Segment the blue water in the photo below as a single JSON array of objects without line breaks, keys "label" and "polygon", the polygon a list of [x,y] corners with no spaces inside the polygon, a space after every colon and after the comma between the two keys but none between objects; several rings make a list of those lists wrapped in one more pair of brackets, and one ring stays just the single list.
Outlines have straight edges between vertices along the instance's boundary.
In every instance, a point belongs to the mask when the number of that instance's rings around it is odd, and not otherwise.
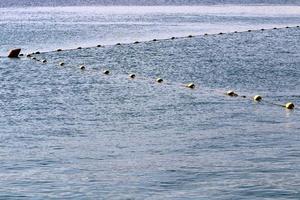
[{"label": "blue water", "polygon": [[[39,50],[44,52],[34,56],[38,59],[47,59],[47,64],[26,58],[16,59],[0,58],[1,85],[0,90],[0,163],[0,199],[252,199],[300,199],[299,119],[300,91],[300,28],[296,27],[237,33],[228,33],[235,30],[292,26],[300,25],[299,7],[229,7],[156,7],[112,8],[71,7],[57,8],[5,8],[0,11],[7,13],[1,18],[0,41],[3,56],[8,48],[20,46],[27,52]],[[93,46],[106,43],[105,47],[69,50],[60,52],[49,52],[54,49]],[[282,105],[290,101],[296,105],[296,110],[288,110],[273,103]],[[248,98],[230,97],[223,94],[229,89]],[[163,39],[173,36],[185,36],[189,34],[200,34],[192,38]],[[256,94],[263,95],[263,101],[259,103],[250,100]],[[197,87],[192,90],[182,85],[193,81]],[[205,36],[200,33],[217,33],[221,31],[227,34]],[[110,69],[111,75],[102,75],[103,69]],[[132,80],[128,78],[128,73],[134,73],[138,76]],[[154,81],[159,77],[165,81],[159,84]],[[86,67],[85,72],[78,69],[83,63]],[[118,42],[127,43],[119,46],[110,45]],[[138,44],[132,44],[136,40],[145,41]],[[59,66],[59,62],[65,62],[65,66]],[[152,38],[162,38],[155,42]]]}]

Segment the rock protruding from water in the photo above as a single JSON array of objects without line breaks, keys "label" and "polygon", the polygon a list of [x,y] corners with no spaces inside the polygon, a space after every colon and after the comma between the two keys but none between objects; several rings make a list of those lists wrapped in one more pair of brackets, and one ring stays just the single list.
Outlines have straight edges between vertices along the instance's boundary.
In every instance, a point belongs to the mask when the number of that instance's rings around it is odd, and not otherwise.
[{"label": "rock protruding from water", "polygon": [[9,54],[8,55],[9,58],[18,58],[21,51],[21,50],[19,47],[18,49],[14,49],[10,50]]}]

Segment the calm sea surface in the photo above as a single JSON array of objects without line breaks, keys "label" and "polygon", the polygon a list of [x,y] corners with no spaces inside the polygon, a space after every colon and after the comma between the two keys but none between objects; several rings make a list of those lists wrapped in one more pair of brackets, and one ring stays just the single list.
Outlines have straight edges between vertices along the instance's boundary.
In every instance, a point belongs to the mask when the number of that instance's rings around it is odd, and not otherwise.
[{"label": "calm sea surface", "polygon": [[[300,199],[300,109],[300,67],[300,29],[294,26],[300,25],[300,6],[199,6],[190,7],[53,7],[0,8],[0,129],[0,199],[188,199],[283,199]],[[20,46],[26,52],[41,51],[37,59],[48,59],[46,64],[28,58],[10,59],[4,57],[9,49]],[[254,29],[280,27],[293,26],[293,27],[237,33],[232,32]],[[91,47],[100,44],[105,46],[53,52],[57,48]],[[248,98],[230,97],[223,94],[229,89]],[[296,110],[288,110],[280,106],[290,101],[296,105]],[[263,101],[259,103],[250,100],[256,94],[263,95]],[[192,81],[197,87],[192,90],[182,85]],[[185,37],[172,40],[166,38],[186,36],[190,34],[198,36],[190,38]],[[136,79],[128,79],[128,73],[136,73]],[[154,81],[159,77],[165,80],[160,85]],[[102,75],[105,68],[111,71],[111,75]],[[87,70],[80,70],[79,65],[85,65]],[[226,33],[221,35],[210,35],[219,32]],[[59,66],[59,62],[64,62],[65,66]],[[210,33],[207,37],[202,33]],[[142,43],[133,44],[137,40]],[[114,45],[119,42],[123,45]]]}]

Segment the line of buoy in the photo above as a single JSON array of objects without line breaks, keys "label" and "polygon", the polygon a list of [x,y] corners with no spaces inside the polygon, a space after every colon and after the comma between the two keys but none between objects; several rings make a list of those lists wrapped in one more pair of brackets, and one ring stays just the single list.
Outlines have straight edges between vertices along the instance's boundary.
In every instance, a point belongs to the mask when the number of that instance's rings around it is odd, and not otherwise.
[{"label": "line of buoy", "polygon": [[[20,55],[21,49],[14,49],[10,51],[8,57],[12,58],[16,58],[20,56],[24,56],[25,55],[21,54]],[[270,102],[265,101],[265,102],[280,106],[285,108],[291,110],[295,108],[295,105],[291,102],[289,102],[284,105],[282,105]],[[41,53],[38,51],[27,55],[27,57],[31,58],[33,60],[39,61],[43,63],[47,63],[47,61],[46,59],[42,60],[38,59],[35,57],[32,56],[36,54],[38,54],[37,55]],[[236,93],[233,91],[231,90],[226,93],[226,95],[233,97],[241,97],[246,98],[246,96],[240,96]],[[253,100],[257,102],[261,102],[262,101],[262,97],[259,95],[257,95],[253,97]],[[196,88],[194,83],[187,83],[189,84],[185,84],[185,87],[192,89]],[[161,83],[163,82],[163,79],[157,77],[156,82]],[[107,75],[111,73],[110,72],[109,70],[105,70],[104,69],[103,74]],[[137,76],[135,74],[131,74],[130,73],[129,78],[133,79]],[[84,65],[81,65],[80,68],[81,70],[85,70],[86,69]],[[64,62],[60,62],[59,64],[60,66],[64,66],[65,64]],[[57,49],[56,51],[58,52],[63,51],[62,49]],[[177,38],[176,37],[172,37],[169,39],[173,40]],[[141,42],[137,41],[133,43],[136,44],[140,43]],[[225,34],[221,32],[217,34],[220,35]],[[194,37],[195,36],[189,35],[188,38]],[[272,28],[275,30],[278,28],[276,27]],[[248,30],[247,32],[252,32],[252,30]],[[121,45],[121,43],[117,43],[116,45]],[[101,47],[101,45],[97,45],[96,47]],[[78,47],[77,49],[82,49],[82,47]],[[261,29],[259,30],[263,31],[266,29]],[[205,33],[204,35],[206,36],[209,34]],[[153,41],[157,41],[157,39],[153,39]],[[287,28],[291,28],[288,26],[284,27]],[[237,33],[237,31],[233,32],[236,33]],[[216,34],[211,34],[214,35]]]},{"label": "line of buoy", "polygon": [[[43,52],[43,53],[56,52],[76,50],[84,49],[82,47],[78,47],[74,49],[61,49],[61,48],[54,50],[56,51],[51,51]],[[274,29],[272,30],[287,28],[299,28],[300,26],[298,25],[293,27],[287,26],[280,28],[275,27],[273,28],[268,29],[270,30]],[[190,38],[194,37],[193,35],[189,35],[185,37],[172,37],[169,39],[173,40],[177,39]],[[225,34],[225,33],[221,32],[220,33],[212,34],[204,33],[203,36],[207,36],[212,35],[212,36],[217,35],[221,35]],[[14,49],[10,52],[8,57],[13,58],[17,57],[16,56],[10,53],[14,52],[18,49]],[[236,33],[251,32],[256,31],[254,30],[249,30],[245,31],[240,31],[242,32],[235,31],[233,32],[232,33]],[[30,57],[35,54],[40,54],[41,52],[38,51],[38,52],[31,53],[26,56],[29,57]],[[99,44],[93,47],[85,47],[86,49],[89,48],[99,47],[103,47],[105,46]],[[136,41],[132,44],[137,44],[142,42]],[[158,39],[154,39],[151,41],[155,42],[159,40]],[[121,43],[117,43],[114,45],[119,46],[121,45]],[[262,31],[268,30],[263,28],[261,30]],[[169,40],[167,39],[159,39],[162,40]],[[228,32],[227,34],[230,34],[231,32]],[[19,51],[19,53],[17,56],[18,57],[20,53]],[[196,36],[200,36],[202,35],[198,35]],[[23,53],[22,56],[24,56]],[[130,44],[129,42],[128,44]]]},{"label": "line of buoy", "polygon": [[[265,101],[265,102],[270,104],[275,105],[286,108],[286,109],[291,110],[295,109],[295,105],[291,102],[286,103],[285,105],[278,104],[271,102]],[[232,90],[230,90],[225,93],[228,96],[233,97],[237,97],[246,98],[246,96],[244,95],[239,95],[235,92]],[[257,102],[261,102],[263,100],[262,96],[258,95],[255,95],[252,99]],[[185,84],[184,86],[191,89],[195,89],[195,84],[193,83],[187,83],[189,84]],[[136,75],[134,74],[129,74],[129,78],[131,79],[135,79],[136,77]],[[158,83],[163,83],[164,80],[161,78],[157,78],[156,81]],[[108,75],[110,74],[110,72],[109,70],[105,70],[104,69],[103,74]],[[83,65],[80,65],[79,69],[84,70],[87,68]],[[64,62],[60,62],[59,64],[60,66],[64,66],[65,64]],[[45,63],[47,62],[47,60],[43,60],[40,62]],[[31,58],[37,60],[38,60],[37,58],[33,57]]]}]

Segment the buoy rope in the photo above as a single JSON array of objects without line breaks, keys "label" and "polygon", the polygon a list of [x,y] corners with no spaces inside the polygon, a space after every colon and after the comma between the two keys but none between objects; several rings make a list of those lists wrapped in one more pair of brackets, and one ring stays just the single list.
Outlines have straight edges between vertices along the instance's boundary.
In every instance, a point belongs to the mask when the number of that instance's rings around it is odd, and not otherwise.
[{"label": "buoy rope", "polygon": [[[295,109],[294,104],[290,102],[284,105],[266,100],[259,96],[259,99],[257,99],[257,102],[263,102],[268,104],[277,106],[284,107],[291,110]],[[239,95],[237,94],[233,91],[229,91],[226,93],[219,91],[215,90],[215,91],[211,90],[211,92],[214,92],[220,94],[220,93],[233,97],[239,97],[245,99],[250,99],[245,95]],[[43,62],[41,63],[46,64],[49,62],[45,59],[39,59],[34,56],[34,55],[38,55],[42,53],[40,52],[34,52],[36,53],[29,54],[25,57],[28,57],[36,61]],[[185,84],[181,83],[177,83],[178,86],[178,84],[182,86],[190,89],[197,90],[198,87],[193,83],[187,83]],[[171,37],[173,38],[165,39],[159,39],[161,40],[155,39],[153,41],[173,40],[183,38],[187,38],[185,37]],[[63,49],[59,49],[55,51],[41,52],[43,53],[47,53],[65,51],[71,51],[76,49],[69,49],[61,50]],[[146,80],[148,81],[153,80],[146,77],[139,76],[140,79]],[[159,78],[155,80],[158,83],[162,83],[165,81],[161,78]],[[101,45],[96,45],[98,46],[84,48],[84,49],[105,47]],[[222,35],[225,33],[219,33],[215,34],[204,34],[204,36],[213,35]],[[86,70],[86,67],[84,65],[80,65],[79,69],[84,70]],[[103,71],[103,74],[108,75],[111,73],[107,70]],[[176,82],[171,82],[167,81],[167,85],[174,85],[175,83]],[[245,32],[259,31],[257,30],[247,30],[249,31],[245,31],[239,32],[240,33]],[[131,74],[130,77],[132,79],[136,78],[136,75]],[[63,62],[57,63],[61,66],[63,66],[66,64]],[[295,26],[297,27],[283,27],[286,28],[299,28],[299,26]],[[136,41],[132,44],[137,44],[141,42]],[[195,37],[197,36],[195,36],[189,35],[188,38]],[[267,29],[259,29],[262,31],[269,30]],[[78,47],[77,50],[83,49],[82,47]],[[277,30],[281,28],[273,28],[273,30],[275,29]],[[122,45],[119,43],[117,43],[117,45]],[[239,33],[236,31],[233,33]],[[114,45],[110,45],[108,46],[112,46]],[[2,57],[0,56],[0,58],[4,58]],[[126,43],[129,44],[131,43]]]},{"label": "buoy rope", "polygon": [[[155,42],[171,40],[182,39],[195,37],[199,37],[204,36],[204,37],[221,35],[242,33],[257,32],[262,32],[270,30],[277,30],[289,28],[290,29],[295,28],[299,28],[300,26],[298,25],[296,26],[289,26],[281,27],[277,28],[277,27],[266,29],[257,29],[241,31],[236,31],[223,33],[223,32],[209,34],[207,33],[196,35],[191,35],[178,37],[174,37],[162,39],[156,39],[145,41],[137,41],[130,43],[117,43],[114,45],[99,45],[87,47],[80,47],[65,49],[56,49],[56,50],[40,52],[38,51],[39,55],[40,53],[44,53],[63,52],[61,51],[65,52],[77,50],[91,49],[96,48],[107,47],[105,46],[111,47],[117,45],[117,46],[133,44],[138,44],[144,42]],[[34,55],[35,53],[34,51],[33,53],[29,53],[28,55]],[[0,58],[4,58],[4,56],[0,56]]]}]

